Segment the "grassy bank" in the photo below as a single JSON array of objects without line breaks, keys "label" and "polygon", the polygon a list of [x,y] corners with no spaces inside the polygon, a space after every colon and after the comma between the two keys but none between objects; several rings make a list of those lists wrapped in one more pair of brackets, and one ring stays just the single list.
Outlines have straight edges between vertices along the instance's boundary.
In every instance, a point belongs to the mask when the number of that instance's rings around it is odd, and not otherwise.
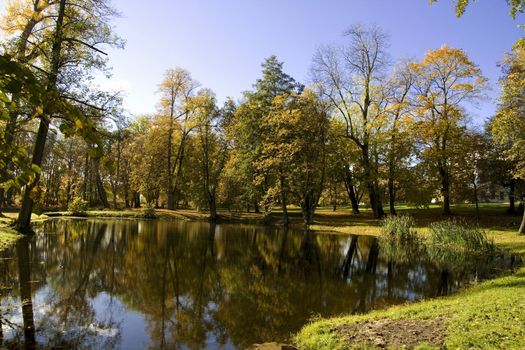
[{"label": "grassy bank", "polygon": [[1,223],[0,224],[0,251],[6,247],[14,243],[20,236],[20,234],[14,230],[8,227],[7,224]]},{"label": "grassy bank", "polygon": [[[15,243],[17,239],[21,238],[21,234],[15,230],[10,227],[14,222],[18,214],[19,213],[13,212],[3,212],[0,218],[0,251],[6,247]],[[40,215],[32,214],[31,219],[32,223],[38,224],[48,219],[47,215]]]},{"label": "grassy bank", "polygon": [[[316,320],[302,329],[294,338],[297,347],[301,349],[376,349],[380,348],[453,349],[525,349],[525,270],[524,266],[512,274],[477,284],[452,296],[398,306],[372,312],[364,315],[348,316]],[[502,207],[488,205],[483,207],[479,222],[498,247],[509,250],[525,259],[525,236],[521,236],[516,233],[519,219],[502,214]],[[426,213],[407,210],[415,218],[420,231],[431,222],[441,219],[433,209]],[[456,208],[456,212],[468,220],[476,221],[476,217],[470,207]],[[349,233],[358,233],[361,226],[349,227],[333,226],[324,228]],[[378,226],[365,221],[362,226],[365,232],[373,234],[378,232]]]}]

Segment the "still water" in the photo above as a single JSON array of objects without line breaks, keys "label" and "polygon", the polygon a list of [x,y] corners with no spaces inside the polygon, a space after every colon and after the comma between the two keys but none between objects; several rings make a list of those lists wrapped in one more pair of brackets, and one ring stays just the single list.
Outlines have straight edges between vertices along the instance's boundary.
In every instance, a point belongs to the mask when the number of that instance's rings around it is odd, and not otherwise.
[{"label": "still water", "polygon": [[15,247],[0,253],[0,347],[12,348],[113,349],[242,349],[254,343],[269,341],[285,341],[312,317],[364,312],[394,304],[452,293],[467,282],[493,272],[492,264],[467,264],[455,271],[441,264],[433,263],[418,253],[405,253],[398,261],[390,254],[383,253],[376,239],[364,236],[343,236],[238,224],[213,225],[199,222],[168,221],[60,219],[45,223],[34,238],[19,241]]}]

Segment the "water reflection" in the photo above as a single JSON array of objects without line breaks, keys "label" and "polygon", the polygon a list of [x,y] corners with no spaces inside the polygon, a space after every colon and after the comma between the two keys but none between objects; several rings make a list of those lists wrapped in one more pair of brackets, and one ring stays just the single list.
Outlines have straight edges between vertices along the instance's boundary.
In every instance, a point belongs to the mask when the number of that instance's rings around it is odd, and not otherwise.
[{"label": "water reflection", "polygon": [[372,237],[318,235],[308,232],[243,225],[219,225],[186,222],[115,220],[57,220],[46,223],[41,234],[30,240],[21,240],[15,249],[0,254],[0,320],[1,324],[0,343],[11,349],[22,343],[26,347],[77,349],[147,348],[156,349],[243,348],[253,343],[271,340],[282,341],[298,330],[313,315],[329,316],[344,313],[359,313],[387,305],[450,293],[475,276],[479,278],[491,270],[490,264],[482,264],[484,270],[434,264],[423,254],[383,246]]}]

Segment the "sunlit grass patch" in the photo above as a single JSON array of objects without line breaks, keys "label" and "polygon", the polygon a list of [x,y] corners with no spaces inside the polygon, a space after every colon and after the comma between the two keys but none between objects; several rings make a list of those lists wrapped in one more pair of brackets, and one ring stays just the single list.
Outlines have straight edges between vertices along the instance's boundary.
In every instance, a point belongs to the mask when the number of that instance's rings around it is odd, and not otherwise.
[{"label": "sunlit grass patch", "polygon": [[0,224],[0,250],[12,244],[19,238],[20,238],[20,234],[16,231],[8,227],[4,224]]}]

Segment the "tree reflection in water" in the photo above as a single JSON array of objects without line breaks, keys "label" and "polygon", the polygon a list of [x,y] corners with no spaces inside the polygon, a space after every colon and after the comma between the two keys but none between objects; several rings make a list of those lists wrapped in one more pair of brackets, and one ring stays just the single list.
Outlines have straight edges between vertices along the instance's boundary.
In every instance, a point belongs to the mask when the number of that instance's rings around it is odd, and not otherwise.
[{"label": "tree reflection in water", "polygon": [[[0,337],[11,348],[24,335],[28,348],[38,343],[39,347],[82,348],[148,347],[154,349],[243,348],[255,342],[286,340],[314,315],[327,316],[352,312],[365,312],[373,308],[452,292],[472,276],[472,270],[450,269],[433,263],[423,254],[397,253],[370,237],[348,237],[246,225],[219,225],[176,221],[88,220],[57,220],[46,223],[42,233],[30,240],[22,240],[15,249],[4,254],[18,259],[0,260],[0,270],[6,272],[2,277],[2,322],[19,325],[5,328]],[[22,300],[22,315],[9,308],[7,300]],[[477,277],[484,273],[478,269]]]}]

